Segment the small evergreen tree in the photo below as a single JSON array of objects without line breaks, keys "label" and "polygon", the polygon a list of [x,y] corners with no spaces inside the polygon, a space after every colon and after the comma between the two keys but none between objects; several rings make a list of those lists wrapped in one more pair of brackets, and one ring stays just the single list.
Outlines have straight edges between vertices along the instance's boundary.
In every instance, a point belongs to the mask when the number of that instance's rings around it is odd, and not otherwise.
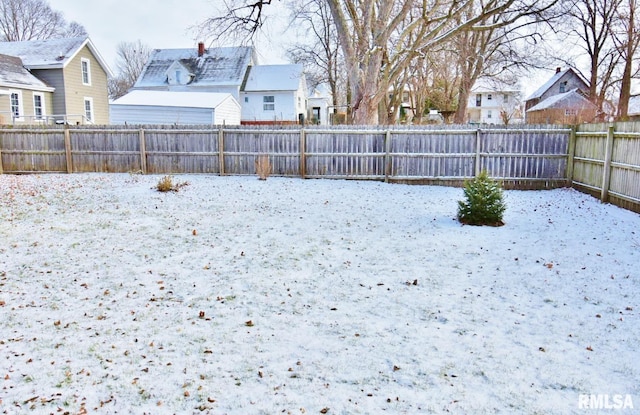
[{"label": "small evergreen tree", "polygon": [[458,202],[458,211],[457,215],[458,219],[461,223],[472,225],[480,225],[501,226],[504,224],[502,220],[506,206],[503,200],[503,196],[501,187],[496,181],[491,179],[484,170],[476,178],[465,183],[464,193],[466,200]]}]

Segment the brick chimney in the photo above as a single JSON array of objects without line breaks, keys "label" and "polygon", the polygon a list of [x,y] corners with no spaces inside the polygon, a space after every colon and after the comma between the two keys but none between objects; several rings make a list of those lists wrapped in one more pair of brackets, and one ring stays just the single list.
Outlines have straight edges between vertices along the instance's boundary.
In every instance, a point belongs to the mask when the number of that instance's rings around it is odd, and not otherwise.
[{"label": "brick chimney", "polygon": [[557,67],[556,69],[556,73],[560,73],[561,71],[561,67]]},{"label": "brick chimney", "polygon": [[199,42],[198,45],[198,56],[201,57],[204,55],[205,51],[205,46],[204,42]]}]

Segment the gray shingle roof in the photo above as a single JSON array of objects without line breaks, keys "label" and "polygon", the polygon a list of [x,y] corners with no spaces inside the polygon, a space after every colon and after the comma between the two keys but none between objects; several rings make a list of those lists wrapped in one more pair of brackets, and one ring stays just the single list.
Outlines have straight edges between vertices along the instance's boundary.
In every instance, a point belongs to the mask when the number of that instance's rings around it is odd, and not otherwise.
[{"label": "gray shingle roof", "polygon": [[13,42],[0,42],[0,54],[20,57],[25,67],[32,69],[53,69],[64,68],[86,44],[107,74],[111,76],[111,70],[88,37],[77,37],[73,38],[38,40]]},{"label": "gray shingle roof", "polygon": [[596,106],[581,94],[576,88],[571,91],[554,95],[544,100],[528,110],[526,111],[529,112],[543,110],[553,108],[572,108],[580,106],[584,108],[588,107],[591,108],[595,108]]},{"label": "gray shingle roof", "polygon": [[53,89],[32,74],[24,67],[21,59],[17,57],[0,54],[0,85],[7,87],[52,91]]},{"label": "gray shingle roof", "polygon": [[255,53],[252,47],[223,47],[206,49],[204,55],[199,57],[197,48],[187,49],[157,49],[153,51],[134,88],[162,87],[167,85],[167,71],[172,64],[177,61],[185,67],[189,69],[194,76],[194,81],[189,85],[196,86],[222,86],[241,85],[244,78],[247,67],[255,63]]}]

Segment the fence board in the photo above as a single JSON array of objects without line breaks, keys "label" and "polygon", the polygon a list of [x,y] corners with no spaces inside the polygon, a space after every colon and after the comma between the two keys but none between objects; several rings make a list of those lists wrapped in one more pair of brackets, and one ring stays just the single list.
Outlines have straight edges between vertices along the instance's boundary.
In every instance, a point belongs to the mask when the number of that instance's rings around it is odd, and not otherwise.
[{"label": "fence board", "polygon": [[578,125],[572,138],[572,131],[564,127],[538,126],[516,126],[478,129],[467,126],[364,127],[354,126],[300,128],[296,127],[194,126],[67,126],[8,128],[0,130],[0,173],[47,172],[122,172],[141,171],[154,174],[191,173],[255,175],[255,158],[266,154],[270,159],[273,175],[296,177],[383,180],[393,182],[458,185],[484,170],[507,186],[518,188],[545,188],[562,186],[568,184],[596,195],[607,195],[615,203],[640,211],[640,123],[615,123],[609,167],[605,171],[607,130],[610,124]]}]

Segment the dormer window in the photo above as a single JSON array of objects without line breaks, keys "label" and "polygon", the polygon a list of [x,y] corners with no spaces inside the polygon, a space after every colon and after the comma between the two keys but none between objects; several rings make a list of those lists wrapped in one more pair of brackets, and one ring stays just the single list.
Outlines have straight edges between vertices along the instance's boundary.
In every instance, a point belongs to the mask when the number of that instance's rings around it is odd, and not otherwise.
[{"label": "dormer window", "polygon": [[186,85],[190,83],[193,79],[194,75],[182,64],[178,61],[175,61],[169,68],[166,73],[167,75],[167,81],[169,85]]},{"label": "dormer window", "polygon": [[560,83],[559,90],[560,93],[565,93],[566,91],[567,81]]}]

